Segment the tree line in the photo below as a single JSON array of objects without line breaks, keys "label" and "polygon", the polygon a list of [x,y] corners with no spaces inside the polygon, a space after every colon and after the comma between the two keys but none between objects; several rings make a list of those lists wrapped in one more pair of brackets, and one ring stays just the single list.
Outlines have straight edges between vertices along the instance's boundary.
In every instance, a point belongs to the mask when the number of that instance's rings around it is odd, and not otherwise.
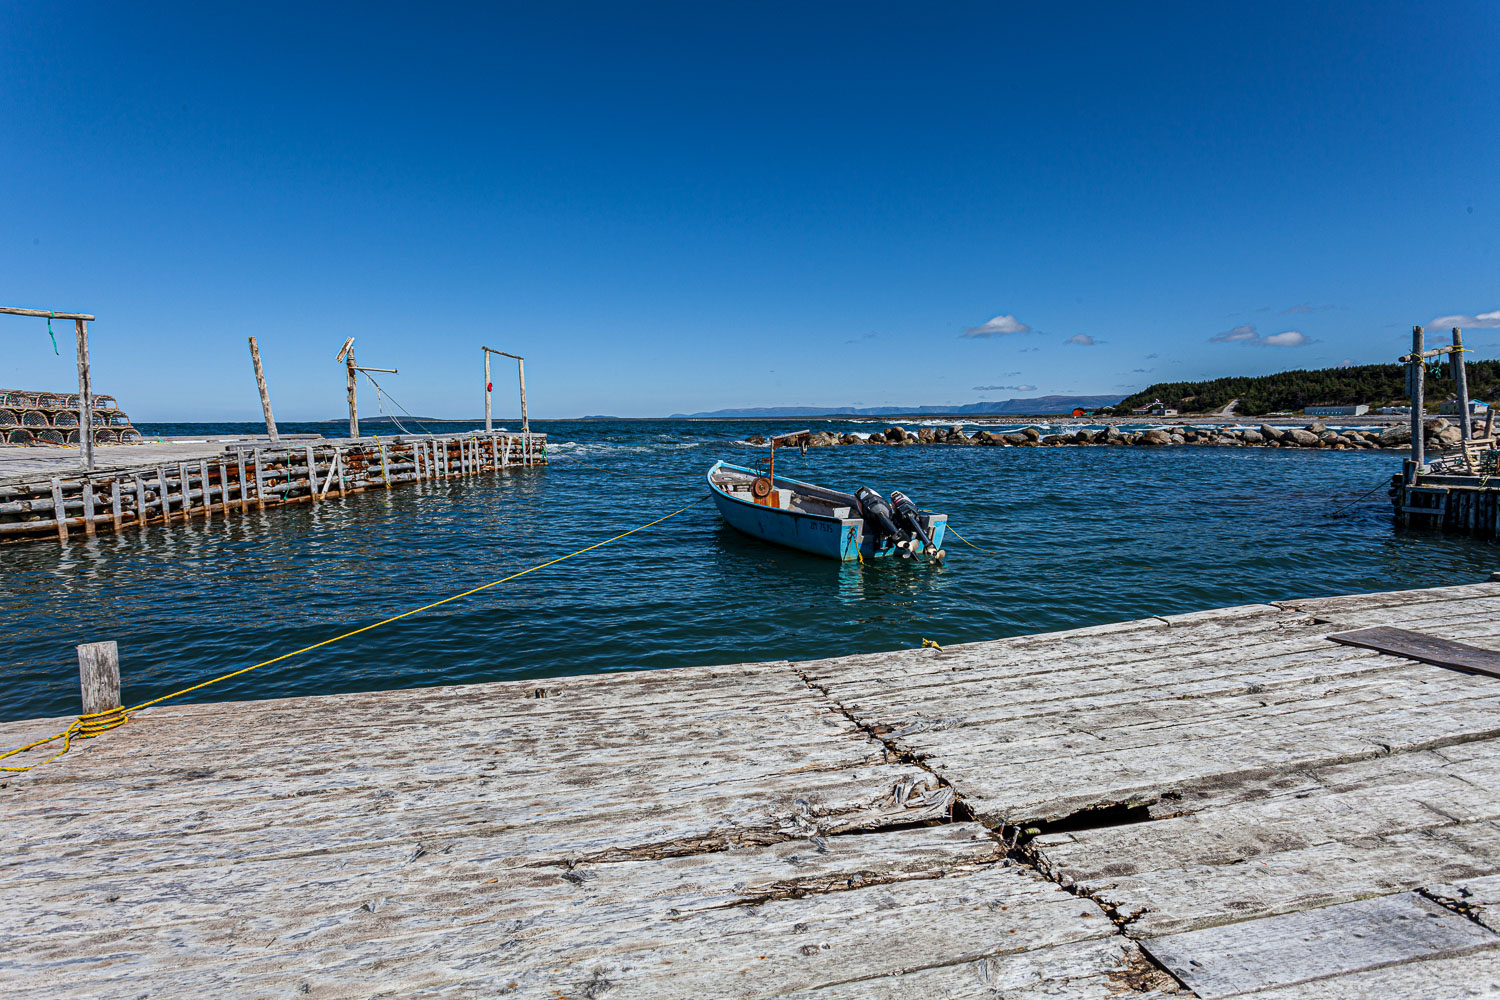
[{"label": "tree line", "polygon": [[[1160,400],[1165,406],[1186,413],[1202,413],[1220,409],[1237,398],[1236,413],[1256,415],[1280,411],[1300,411],[1310,406],[1367,404],[1373,407],[1407,404],[1406,365],[1396,363],[1335,368],[1285,371],[1263,376],[1222,378],[1205,381],[1156,383],[1130,396],[1111,409],[1118,415]],[[1466,366],[1470,399],[1500,402],[1500,360],[1470,361]],[[1456,382],[1445,363],[1429,365],[1426,382],[1426,401],[1430,407],[1456,398]]]}]

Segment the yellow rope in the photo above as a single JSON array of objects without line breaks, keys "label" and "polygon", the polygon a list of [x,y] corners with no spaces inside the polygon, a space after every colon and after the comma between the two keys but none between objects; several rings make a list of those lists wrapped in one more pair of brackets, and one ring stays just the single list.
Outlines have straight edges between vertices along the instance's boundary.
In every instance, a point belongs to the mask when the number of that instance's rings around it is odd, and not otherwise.
[{"label": "yellow rope", "polygon": [[701,498],[669,514],[598,543],[443,599],[250,666],[233,671],[128,708],[117,708],[105,712],[82,715],[65,730],[21,747],[0,754],[0,760],[60,740],[64,743],[61,749],[45,760],[24,767],[0,766],[0,772],[23,772],[53,761],[67,752],[73,739],[91,738],[125,723],[135,712],[319,648],[479,592],[538,570],[557,564],[624,538],[676,516],[708,498]]},{"label": "yellow rope", "polygon": [[970,542],[965,538],[950,525],[947,527],[947,532],[959,538],[959,540],[970,547],[987,554],[999,554],[991,550],[985,549]]}]

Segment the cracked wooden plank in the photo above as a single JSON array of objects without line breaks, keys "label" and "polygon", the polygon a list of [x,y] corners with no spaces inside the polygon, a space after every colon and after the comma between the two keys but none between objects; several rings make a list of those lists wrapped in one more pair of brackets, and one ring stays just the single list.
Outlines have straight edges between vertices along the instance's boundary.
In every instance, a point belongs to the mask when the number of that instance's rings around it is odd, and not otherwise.
[{"label": "cracked wooden plank", "polygon": [[1049,869],[1066,883],[1131,875],[1167,868],[1243,863],[1267,854],[1359,838],[1390,835],[1500,818],[1500,741],[1472,744],[1462,759],[1454,760],[1432,751],[1381,757],[1349,764],[1295,770],[1245,782],[1216,782],[1158,802],[1147,811],[1153,820],[1040,836],[1029,846],[1041,852]]},{"label": "cracked wooden plank", "polygon": [[899,974],[865,978],[777,995],[777,1000],[906,1000],[915,996],[935,1000],[1067,1000],[1150,1000],[1187,995],[1172,978],[1148,962],[1135,943],[1111,937],[1043,949],[943,964]]},{"label": "cracked wooden plank", "polygon": [[1133,936],[1150,937],[1353,901],[1363,897],[1413,890],[1429,885],[1500,873],[1500,826],[1489,820],[1391,835],[1332,841],[1307,848],[1266,853],[1239,864],[1186,865],[1125,876],[1076,880],[1072,888],[1096,898],[1130,920],[1127,931]]},{"label": "cracked wooden plank", "polygon": [[[1364,899],[1340,905],[1151,939],[1141,945],[1204,1000],[1213,1000],[1278,987],[1302,984],[1383,967],[1440,958],[1452,958],[1500,947],[1500,936],[1413,893]],[[1442,987],[1432,982],[1426,995],[1436,996]]]},{"label": "cracked wooden plank", "polygon": [[1425,1000],[1475,1000],[1500,996],[1500,951],[1492,949],[1456,958],[1422,960],[1288,986],[1241,994],[1238,1000],[1382,1000],[1386,998],[1421,998]]}]

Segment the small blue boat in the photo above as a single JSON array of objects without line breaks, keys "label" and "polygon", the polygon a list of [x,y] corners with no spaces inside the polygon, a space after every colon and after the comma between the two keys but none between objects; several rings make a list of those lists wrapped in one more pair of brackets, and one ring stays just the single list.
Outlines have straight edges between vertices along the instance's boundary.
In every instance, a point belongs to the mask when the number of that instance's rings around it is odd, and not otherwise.
[{"label": "small blue boat", "polygon": [[924,556],[931,561],[940,561],[946,556],[941,547],[948,516],[917,510],[902,494],[893,492],[891,504],[866,487],[850,494],[775,475],[773,465],[768,474],[719,461],[708,471],[707,479],[715,502],[726,523],[744,534],[776,544],[843,561],[901,556],[910,557]]}]

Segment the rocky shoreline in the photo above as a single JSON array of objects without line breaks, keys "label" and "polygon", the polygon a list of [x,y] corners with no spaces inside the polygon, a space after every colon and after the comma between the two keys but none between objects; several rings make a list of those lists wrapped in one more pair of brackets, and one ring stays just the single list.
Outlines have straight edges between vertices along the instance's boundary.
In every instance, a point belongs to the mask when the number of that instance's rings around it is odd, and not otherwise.
[{"label": "rocky shoreline", "polygon": [[[1351,429],[1335,430],[1318,421],[1302,427],[1280,427],[1265,423],[1256,428],[1210,427],[1179,427],[1124,431],[1112,424],[1099,430],[1084,428],[1062,434],[1043,434],[1031,426],[1014,432],[978,431],[970,436],[959,423],[949,427],[923,427],[914,432],[896,424],[868,435],[824,431],[811,434],[806,441],[809,448],[855,445],[904,446],[922,444],[1003,447],[1115,446],[1158,447],[1181,445],[1357,450],[1409,449],[1412,435],[1409,424],[1398,424],[1379,431]],[[1437,450],[1455,447],[1462,441],[1460,429],[1442,417],[1425,423],[1425,446]],[[764,436],[752,435],[744,442],[751,445],[766,445]]]}]

